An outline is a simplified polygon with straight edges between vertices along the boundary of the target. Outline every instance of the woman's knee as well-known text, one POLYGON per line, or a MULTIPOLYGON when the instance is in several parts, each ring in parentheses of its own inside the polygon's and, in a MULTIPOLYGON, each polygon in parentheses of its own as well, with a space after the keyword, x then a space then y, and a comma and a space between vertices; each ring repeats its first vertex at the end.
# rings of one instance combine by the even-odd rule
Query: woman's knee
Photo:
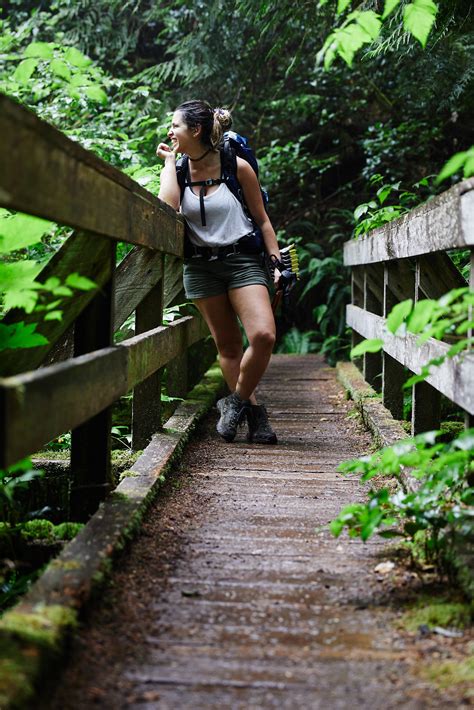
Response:
POLYGON ((275 334, 275 330, 271 328, 263 328, 259 329, 249 337, 249 341, 252 346, 260 348, 267 350, 272 350, 274 346, 276 337, 275 334))
POLYGON ((222 358, 234 360, 241 360, 243 352, 243 347, 242 342, 235 342, 229 343, 216 341, 216 345, 218 352, 219 356, 222 358))

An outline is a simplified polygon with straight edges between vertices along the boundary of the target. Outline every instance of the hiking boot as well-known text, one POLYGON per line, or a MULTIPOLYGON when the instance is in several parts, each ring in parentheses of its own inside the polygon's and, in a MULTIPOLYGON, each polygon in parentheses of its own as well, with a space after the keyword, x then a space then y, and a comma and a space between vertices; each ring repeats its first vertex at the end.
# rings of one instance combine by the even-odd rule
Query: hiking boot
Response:
POLYGON ((269 422, 267 412, 264 405, 251 405, 247 415, 248 423, 248 429, 247 440, 252 443, 263 444, 277 444, 277 437, 269 422))
POLYGON ((243 400, 236 392, 217 401, 217 408, 220 414, 220 418, 216 427, 218 433, 228 442, 232 442, 237 432, 237 427, 243 420, 250 406, 249 400, 243 400))

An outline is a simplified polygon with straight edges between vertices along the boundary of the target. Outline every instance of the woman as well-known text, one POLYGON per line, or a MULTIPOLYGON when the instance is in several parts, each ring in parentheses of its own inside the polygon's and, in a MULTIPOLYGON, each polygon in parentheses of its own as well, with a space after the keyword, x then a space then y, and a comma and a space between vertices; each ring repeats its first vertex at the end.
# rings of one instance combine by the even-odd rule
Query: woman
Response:
MULTIPOLYGON (((222 172, 220 148, 223 140, 223 131, 231 125, 231 114, 223 109, 213 109, 205 101, 188 101, 176 108, 168 134, 173 147, 161 142, 155 152, 164 161, 159 197, 185 216, 191 255, 184 263, 184 284, 186 296, 193 301, 206 321, 217 347, 221 369, 232 394, 216 402, 220 415, 216 430, 227 441, 233 441, 239 423, 247 416, 249 428, 247 439, 255 443, 276 444, 277 438, 269 423, 265 407, 258 405, 254 392, 269 363, 275 339, 275 324, 269 296, 267 278, 260 255, 247 253, 240 239, 253 231, 253 225, 239 201, 224 182, 203 187, 187 185, 182 192, 178 182, 176 168, 176 153, 187 154, 188 182, 221 179, 222 172), (244 354, 238 318, 243 325, 249 344, 244 354)), ((262 233, 267 254, 281 259, 275 233, 265 210, 257 177, 252 167, 243 158, 237 157, 237 177, 249 212, 262 233)), ((274 277, 277 282, 281 274, 276 268, 274 277)))

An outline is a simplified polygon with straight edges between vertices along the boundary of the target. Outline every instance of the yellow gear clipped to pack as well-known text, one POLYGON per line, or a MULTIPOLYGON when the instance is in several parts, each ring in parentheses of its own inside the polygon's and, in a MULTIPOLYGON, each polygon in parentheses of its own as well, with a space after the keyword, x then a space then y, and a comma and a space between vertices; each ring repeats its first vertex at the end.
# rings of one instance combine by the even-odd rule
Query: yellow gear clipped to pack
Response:
POLYGON ((282 299, 285 306, 288 302, 289 295, 296 282, 299 278, 299 263, 297 251, 295 245, 292 244, 280 250, 280 260, 273 255, 269 257, 268 266, 273 281, 275 268, 278 268, 281 274, 272 303, 272 310, 275 313, 282 299))

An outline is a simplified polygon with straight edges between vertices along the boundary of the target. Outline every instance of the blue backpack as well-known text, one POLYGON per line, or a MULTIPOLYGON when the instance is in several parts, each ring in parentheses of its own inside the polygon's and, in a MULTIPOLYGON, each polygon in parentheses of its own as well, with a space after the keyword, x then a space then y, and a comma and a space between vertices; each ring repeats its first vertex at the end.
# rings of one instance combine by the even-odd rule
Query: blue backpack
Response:
MULTIPOLYGON (((259 174, 258 165, 254 152, 249 146, 246 138, 232 131, 228 131, 224 133, 223 145, 221 149, 221 163, 222 173, 221 178, 201 181, 189 181, 189 160, 187 155, 183 155, 176 163, 177 177, 181 192, 181 201, 186 187, 200 186, 200 205, 202 226, 206 225, 204 198, 208 186, 221 184, 223 181, 242 205, 247 216, 253 221, 253 233, 239 241, 247 253, 261 253, 264 249, 263 237, 260 229, 254 221, 246 204, 242 189, 237 178, 237 156, 243 159, 250 164, 258 178, 259 174)), ((265 209, 268 202, 268 194, 260 188, 265 209)))

